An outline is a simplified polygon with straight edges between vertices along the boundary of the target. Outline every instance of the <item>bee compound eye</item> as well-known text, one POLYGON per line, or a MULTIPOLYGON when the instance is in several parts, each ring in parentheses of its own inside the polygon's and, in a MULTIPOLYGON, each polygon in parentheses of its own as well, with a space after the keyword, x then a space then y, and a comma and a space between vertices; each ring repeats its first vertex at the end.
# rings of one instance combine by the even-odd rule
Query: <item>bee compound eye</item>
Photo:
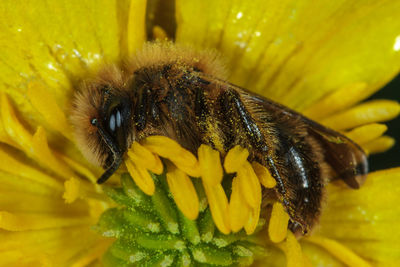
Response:
POLYGON ((110 117, 109 122, 109 126, 110 130, 114 132, 116 127, 116 118, 114 114, 113 113, 110 117))
POLYGON ((116 123, 117 127, 120 127, 122 123, 122 121, 121 114, 119 110, 117 110, 116 117, 116 123))

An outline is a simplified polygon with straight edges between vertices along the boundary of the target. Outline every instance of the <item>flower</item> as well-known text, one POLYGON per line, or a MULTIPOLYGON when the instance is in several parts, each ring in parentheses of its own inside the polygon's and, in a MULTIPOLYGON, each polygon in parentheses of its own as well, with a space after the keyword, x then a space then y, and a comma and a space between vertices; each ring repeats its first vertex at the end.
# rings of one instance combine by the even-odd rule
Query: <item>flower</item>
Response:
MULTIPOLYGON (((1 94, 0 115, 0 173, 1 181, 0 224, 2 239, 0 265, 26 264, 31 265, 84 266, 100 259, 113 240, 98 235, 92 228, 103 214, 97 229, 118 219, 112 212, 119 211, 94 182, 102 170, 88 164, 78 152, 68 119, 69 104, 74 89, 82 78, 93 75, 104 62, 120 62, 141 47, 145 40, 146 1, 36 1, 22 4, 3 0, 0 5, 0 38, 1 42, 0 67, 1 94)), ((264 95, 297 110, 329 127, 342 131, 370 153, 382 152, 393 145, 393 139, 383 135, 387 127, 380 123, 399 115, 399 104, 393 101, 383 100, 358 103, 370 96, 398 73, 400 66, 399 3, 395 1, 374 2, 356 1, 337 2, 327 1, 251 1, 179 1, 175 2, 176 20, 176 43, 190 43, 201 49, 218 48, 232 71, 229 81, 264 95)), ((395 266, 400 260, 398 215, 400 168, 371 173, 361 190, 350 190, 335 182, 327 186, 328 196, 319 226, 311 236, 298 240, 281 225, 286 219, 280 204, 274 204, 269 228, 270 232, 287 239, 283 242, 263 244, 269 251, 268 265, 279 265, 285 261, 282 250, 286 256, 288 266, 342 264, 357 266, 364 264, 395 266)), ((198 167, 190 167, 184 172, 167 165, 170 175, 168 184, 178 206, 189 217, 196 218, 190 212, 197 202, 201 210, 202 200, 184 203, 186 196, 179 196, 179 185, 183 184, 189 192, 195 192, 185 176, 198 167)), ((197 259, 211 258, 219 261, 228 255, 224 249, 216 251, 196 249, 188 256, 197 259)), ((206 182, 204 189, 212 208, 226 211, 227 203, 210 200, 210 196, 222 195, 221 186, 212 193, 206 182)), ((154 233, 163 227, 171 232, 193 227, 192 221, 184 219, 183 226, 148 224, 154 233)), ((134 180, 143 192, 162 198, 157 192, 160 187, 134 180)), ((155 161, 148 169, 158 174, 160 166, 155 154, 164 155, 147 147, 155 161)), ((130 245, 117 247, 123 242, 119 240, 106 255, 119 252, 130 245)), ((104 189, 115 198, 127 195, 119 189, 104 189)), ((183 239, 199 242, 193 231, 185 231, 183 239)), ((128 155, 132 161, 126 163, 128 171, 137 168, 134 156, 128 155)), ((123 188, 133 189, 135 185, 122 176, 123 188)), ((167 17, 158 21, 166 29, 173 23, 167 17)), ((242 246, 234 251, 241 255, 249 255, 249 250, 242 246)), ((217 236, 229 245, 228 238, 239 236, 232 234, 217 236)), ((160 27, 155 27, 154 33, 159 37, 164 34, 160 27)), ((149 3, 150 20, 157 10, 149 3)), ((223 220, 214 219, 219 229, 223 231, 223 220)), ((232 182, 232 199, 238 183, 237 179, 232 182)), ((260 167, 245 164, 249 172, 260 167)), ((175 249, 182 249, 182 243, 174 242, 175 249)), ((174 258, 163 258, 165 266, 174 258)), ((155 201, 161 205, 171 201, 155 201)), ((204 154, 214 154, 205 148, 204 154)), ((177 160, 169 160, 179 167, 177 160)), ((201 181, 208 181, 204 174, 201 181)), ((142 241, 149 242, 148 235, 142 241)), ((205 218, 211 221, 210 213, 205 218)))

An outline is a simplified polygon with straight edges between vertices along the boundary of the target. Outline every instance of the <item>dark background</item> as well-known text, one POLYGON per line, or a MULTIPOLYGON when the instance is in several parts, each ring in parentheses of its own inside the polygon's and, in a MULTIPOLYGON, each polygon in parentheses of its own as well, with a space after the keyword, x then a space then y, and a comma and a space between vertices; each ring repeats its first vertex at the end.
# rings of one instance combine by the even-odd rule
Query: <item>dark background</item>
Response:
MULTIPOLYGON (((390 136, 396 139, 396 144, 391 149, 384 153, 373 155, 369 157, 370 169, 371 171, 376 170, 400 166, 400 116, 395 119, 385 123, 388 127, 388 131, 384 134, 390 136)), ((370 99, 390 99, 400 101, 400 75, 399 75, 382 89, 372 96, 370 99)))

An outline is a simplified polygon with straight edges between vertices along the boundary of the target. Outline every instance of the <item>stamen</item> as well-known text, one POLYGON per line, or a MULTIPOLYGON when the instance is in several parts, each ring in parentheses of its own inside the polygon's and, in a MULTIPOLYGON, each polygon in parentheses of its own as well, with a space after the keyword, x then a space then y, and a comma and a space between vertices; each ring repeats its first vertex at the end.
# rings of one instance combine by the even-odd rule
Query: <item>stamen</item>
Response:
POLYGON ((198 150, 198 157, 201 173, 201 175, 203 182, 210 186, 214 186, 215 185, 220 184, 223 178, 223 172, 220 160, 220 153, 208 146, 202 144, 198 150))
POLYGON ((237 232, 244 227, 249 218, 250 212, 250 208, 247 204, 245 200, 244 200, 240 191, 240 187, 237 176, 232 181, 232 190, 230 198, 229 207, 230 226, 233 232, 237 232))
POLYGON ((175 141, 169 138, 162 136, 151 136, 144 139, 143 146, 162 157, 166 158, 173 162, 177 167, 189 175, 193 177, 200 177, 200 170, 199 165, 196 158, 192 153, 187 150, 183 148, 175 141))
POLYGON ((250 215, 247 222, 246 221, 245 228, 246 234, 250 235, 250 234, 254 233, 255 230, 258 224, 260 217, 260 209, 261 205, 259 205, 254 208, 251 208, 250 211, 250 215))
POLYGON ((234 148, 230 149, 225 157, 224 164, 224 168, 227 173, 232 173, 237 172, 240 167, 246 162, 249 155, 249 154, 248 150, 238 145, 237 144, 234 148))
POLYGON ((367 267, 372 266, 364 260, 348 248, 341 244, 333 240, 326 238, 318 236, 311 236, 305 239, 305 240, 320 246, 327 250, 330 253, 338 259, 340 260, 348 266, 367 267))
POLYGON ((209 203, 212 216, 215 224, 220 231, 225 234, 229 234, 231 230, 230 228, 229 215, 229 207, 227 197, 223 188, 221 184, 216 185, 214 186, 210 186, 203 182, 203 184, 207 197, 209 203))
POLYGON ((273 205, 270 219, 268 229, 269 236, 271 241, 275 243, 278 243, 284 240, 287 235, 287 230, 288 226, 289 216, 280 202, 275 202, 273 205))
POLYGON ((71 203, 73 202, 81 196, 81 191, 80 182, 78 179, 74 178, 71 179, 66 181, 65 181, 64 185, 65 189, 65 191, 63 195, 63 199, 64 198, 66 203, 71 203))
POLYGON ((163 170, 163 165, 159 157, 137 142, 133 142, 131 149, 127 153, 131 160, 136 163, 136 164, 145 168, 158 175, 162 174, 163 170))
POLYGON ((146 194, 149 195, 153 195, 155 191, 155 185, 153 180, 149 172, 144 168, 140 166, 138 166, 130 160, 128 159, 129 160, 125 160, 125 164, 128 170, 128 171, 138 187, 146 194))
POLYGON ((169 188, 171 192, 178 207, 187 218, 194 221, 197 217, 199 212, 199 202, 197 194, 192 182, 188 176, 181 170, 170 165, 168 167, 168 171, 166 175, 169 188))
POLYGON ((261 184, 266 188, 274 188, 276 185, 276 181, 272 176, 266 167, 265 167, 257 162, 253 162, 252 165, 253 169, 261 184))
POLYGON ((249 162, 246 161, 241 168, 237 170, 237 176, 240 187, 244 197, 249 206, 254 209, 258 207, 257 206, 261 205, 261 188, 260 183, 254 171, 249 162))

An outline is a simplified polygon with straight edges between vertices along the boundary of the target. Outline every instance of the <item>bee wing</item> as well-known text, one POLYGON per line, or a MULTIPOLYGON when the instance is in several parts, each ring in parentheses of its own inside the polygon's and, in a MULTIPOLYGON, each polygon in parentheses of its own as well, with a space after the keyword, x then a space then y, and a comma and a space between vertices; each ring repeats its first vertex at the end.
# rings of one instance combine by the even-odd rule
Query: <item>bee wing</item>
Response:
POLYGON ((359 146, 343 135, 319 124, 284 106, 231 84, 214 79, 209 81, 225 96, 224 105, 231 105, 226 107, 227 113, 223 113, 224 121, 240 120, 243 129, 235 129, 237 133, 244 132, 243 136, 247 136, 243 144, 239 140, 239 144, 249 149, 251 160, 255 160, 267 167, 277 182, 276 190, 291 218, 291 230, 296 233, 301 232, 306 233, 315 223, 318 219, 324 194, 324 188, 327 181, 340 178, 352 188, 358 188, 365 178, 368 167, 365 154, 359 146))
POLYGON ((277 126, 285 129, 287 131, 296 133, 300 131, 305 131, 307 136, 311 138, 311 142, 315 142, 314 146, 322 153, 323 159, 330 167, 329 180, 342 179, 350 188, 358 189, 364 183, 368 170, 368 163, 366 155, 360 146, 342 134, 326 127, 305 117, 299 113, 272 101, 259 96, 254 96, 252 101, 261 102, 265 111, 274 116, 277 121, 288 120, 291 122, 277 126))

